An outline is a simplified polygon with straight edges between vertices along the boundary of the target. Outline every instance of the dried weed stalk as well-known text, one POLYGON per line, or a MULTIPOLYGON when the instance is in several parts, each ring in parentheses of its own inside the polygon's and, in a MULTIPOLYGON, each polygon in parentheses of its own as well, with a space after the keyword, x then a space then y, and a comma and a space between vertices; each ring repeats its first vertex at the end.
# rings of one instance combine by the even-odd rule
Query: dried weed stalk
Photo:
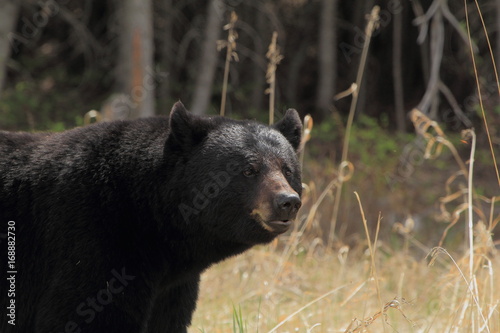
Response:
POLYGON ((233 11, 231 14, 229 23, 224 26, 223 29, 228 31, 228 36, 227 40, 221 40, 217 41, 217 50, 220 51, 226 47, 226 56, 223 82, 220 115, 223 116, 225 115, 225 108, 227 96, 227 92, 228 80, 230 64, 231 60, 238 61, 239 59, 237 54, 235 50, 237 45, 235 40, 239 37, 235 29, 235 25, 238 19, 237 14, 233 11))
POLYGON ((264 92, 270 95, 269 104, 269 123, 270 125, 274 123, 274 112, 275 96, 276 76, 276 72, 277 66, 284 57, 281 55, 279 46, 277 44, 277 40, 278 34, 275 30, 272 36, 272 40, 269 46, 266 56, 269 60, 266 76, 267 83, 269 84, 269 88, 264 92))
MULTIPOLYGON (((466 130, 461 134, 465 142, 470 141, 471 147, 471 155, 468 163, 470 168, 467 168, 466 163, 461 159, 455 146, 449 141, 437 122, 433 121, 417 109, 413 109, 410 115, 412 121, 418 134, 422 136, 427 142, 424 154, 424 158, 429 159, 434 159, 440 156, 443 150, 443 146, 446 146, 451 152, 460 169, 451 175, 446 182, 445 186, 446 196, 439 198, 440 208, 440 214, 439 219, 449 223, 445 229, 438 245, 441 247, 449 231, 458 221, 464 212, 468 211, 467 223, 467 227, 469 231, 469 236, 473 236, 473 218, 472 213, 475 213, 479 220, 475 223, 481 223, 485 224, 489 220, 487 231, 491 233, 500 220, 500 216, 494 216, 494 210, 491 210, 489 219, 482 209, 481 202, 489 203, 493 208, 495 202, 500 201, 499 197, 486 198, 475 193, 472 181, 472 176, 475 147, 475 133, 471 130, 466 130), (463 179, 467 180, 467 186, 458 184, 458 179, 463 179), (450 212, 447 206, 455 203, 454 209, 450 212)), ((469 249, 475 248, 469 237, 469 249)), ((490 251, 495 251, 493 246, 490 251)))
MULTIPOLYGON (((370 43, 372 35, 378 25, 380 8, 379 6, 374 6, 368 18, 368 22, 365 31, 365 39, 355 84, 351 85, 351 89, 346 91, 352 94, 353 98, 346 127, 342 152, 342 158, 338 173, 342 174, 345 167, 345 162, 347 162, 350 134, 358 100, 359 90, 362 81, 370 43)), ((337 187, 334 200, 334 204, 328 240, 328 247, 330 247, 334 240, 342 190, 343 181, 340 181, 337 187)), ((344 95, 337 95, 336 98, 340 98, 344 95)))
POLYGON ((366 332, 368 327, 374 323, 378 319, 381 317, 384 317, 384 323, 390 326, 390 325, 387 321, 386 316, 387 316, 386 312, 391 308, 396 309, 400 312, 407 321, 413 326, 415 326, 413 322, 406 316, 402 310, 401 305, 409 303, 403 298, 399 299, 397 297, 392 300, 384 305, 382 310, 377 312, 372 316, 365 318, 362 320, 358 320, 357 318, 353 319, 349 326, 344 332, 347 333, 366 332))
MULTIPOLYGON (((431 120, 424 114, 415 108, 411 113, 411 118, 417 131, 427 142, 424 157, 429 159, 438 157, 442 153, 444 145, 449 148, 461 169, 449 177, 445 185, 446 195, 440 199, 441 219, 449 223, 443 233, 438 247, 433 249, 430 254, 432 266, 439 253, 445 253, 451 259, 467 286, 467 295, 454 305, 456 317, 454 321, 461 325, 465 322, 466 316, 470 315, 473 327, 477 325, 482 327, 480 331, 490 332, 489 319, 491 311, 497 307, 490 302, 485 304, 482 300, 487 296, 485 285, 494 278, 490 268, 490 275, 483 281, 478 280, 478 271, 483 267, 491 267, 491 260, 487 257, 496 251, 492 238, 493 230, 500 220, 500 216, 494 217, 494 205, 498 198, 494 196, 490 199, 476 194, 473 183, 474 160, 476 144, 476 137, 473 130, 466 130, 462 132, 463 141, 470 143, 471 150, 467 168, 465 163, 460 157, 455 147, 446 137, 443 131, 436 122, 431 120), (466 223, 468 250, 465 256, 457 262, 442 246, 448 232, 458 221, 460 217, 464 217, 466 223), (489 222, 487 227, 487 214, 482 211, 482 202, 490 203, 489 222), (454 185, 463 177, 467 185, 454 185), (447 209, 447 205, 454 203, 455 209, 451 212, 447 209), (468 265, 468 277, 463 273, 468 265)), ((489 299, 492 299, 493 288, 489 287, 491 291, 489 299)), ((457 292, 459 287, 455 284, 457 292)))
POLYGON ((88 125, 95 122, 101 122, 103 119, 101 112, 95 110, 91 110, 84 114, 84 125, 88 125))
POLYGON ((306 143, 311 139, 311 133, 313 126, 313 119, 308 113, 304 118, 304 127, 301 141, 299 149, 299 157, 301 168, 302 170, 304 157, 306 143))
MULTIPOLYGON (((467 1, 464 0, 464 4, 466 23, 469 44, 470 48, 471 58, 475 75, 477 89, 479 98, 480 108, 488 141, 495 170, 497 178, 498 185, 500 186, 500 174, 497 163, 490 133, 486 113, 484 107, 483 101, 481 97, 481 86, 477 69, 476 61, 475 59, 469 21, 469 15, 468 10, 467 1)), ((497 84, 498 92, 500 97, 500 84, 498 74, 496 67, 493 53, 486 28, 480 8, 477 0, 475 2, 482 23, 490 53, 491 58, 497 84)))

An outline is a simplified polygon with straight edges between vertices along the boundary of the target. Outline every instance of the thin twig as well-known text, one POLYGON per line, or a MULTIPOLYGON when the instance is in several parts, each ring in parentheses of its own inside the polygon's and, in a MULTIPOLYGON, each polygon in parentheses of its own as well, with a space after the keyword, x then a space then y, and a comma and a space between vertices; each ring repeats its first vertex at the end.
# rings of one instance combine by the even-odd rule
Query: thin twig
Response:
MULTIPOLYGON (((344 138, 341 162, 339 169, 339 175, 343 173, 343 168, 347 159, 351 129, 357 104, 359 92, 361 85, 365 66, 368 55, 368 51, 372 35, 376 27, 376 24, 379 19, 380 6, 374 6, 371 12, 367 26, 365 30, 366 37, 364 43, 356 79, 356 90, 353 91, 353 98, 350 109, 344 138)), ((328 247, 331 246, 334 239, 337 220, 340 203, 343 182, 340 182, 336 192, 332 218, 328 240, 328 247)))
MULTIPOLYGON (((446 254, 451 260, 454 265, 457 269, 460 275, 465 282, 466 286, 472 297, 473 301, 479 309, 482 309, 478 299, 477 295, 474 291, 473 286, 473 281, 468 281, 466 277, 453 257, 449 253, 447 250, 441 247, 434 247, 428 255, 431 259, 428 265, 431 266, 433 265, 438 255, 442 253, 446 254)), ((479 314, 484 323, 488 323, 484 316, 481 310, 479 310, 479 314)), ((490 331, 488 326, 485 327, 488 332, 490 331)))
POLYGON ((306 143, 310 140, 311 136, 311 132, 313 127, 313 119, 308 113, 304 118, 304 122, 303 120, 304 125, 302 137, 299 150, 299 158, 301 169, 303 168, 303 165, 305 150, 306 143))
POLYGON ((270 333, 274 332, 285 323, 294 316, 310 306, 319 301, 340 290, 348 286, 347 284, 341 286, 331 290, 328 292, 318 297, 305 305, 299 309, 288 316, 278 324, 269 331, 268 333, 270 333))
POLYGON ((498 94, 500 97, 500 83, 496 64, 494 55, 489 37, 483 17, 482 13, 477 0, 475 0, 475 2, 481 22, 485 36, 489 50, 493 68, 495 77, 496 79, 498 94))
POLYGON ((474 158, 476 146, 476 136, 473 130, 466 130, 463 135, 465 138, 469 136, 471 137, 471 149, 469 162, 468 185, 468 222, 469 244, 469 257, 470 281, 474 280, 473 279, 474 271, 474 250, 473 227, 473 189, 472 185, 473 181, 473 176, 474 158))
POLYGON ((440 81, 438 85, 438 87, 441 92, 445 97, 452 108, 455 114, 467 128, 471 128, 473 125, 472 123, 463 112, 450 89, 441 81, 440 81))
POLYGON ((238 37, 238 35, 234 28, 238 17, 234 11, 231 13, 230 22, 224 26, 224 30, 228 30, 228 37, 227 41, 218 41, 217 46, 219 52, 222 48, 226 47, 226 55, 222 93, 220 115, 223 116, 225 115, 225 108, 227 96, 227 91, 230 63, 233 58, 236 62, 238 59, 237 53, 234 51, 236 48, 236 40, 238 37))
POLYGON ((267 53, 266 56, 269 60, 268 68, 266 75, 267 81, 270 85, 266 92, 270 95, 269 104, 269 123, 271 126, 274 122, 275 95, 276 77, 276 72, 277 66, 284 57, 280 54, 280 49, 277 44, 278 32, 274 31, 272 36, 272 40, 267 53))
POLYGON ((477 86, 480 105, 483 120, 488 140, 493 161, 494 166, 496 173, 497 181, 500 188, 500 175, 496 159, 492 141, 487 120, 481 95, 481 88, 474 54, 472 46, 472 41, 470 29, 467 1, 464 0, 464 3, 466 18, 467 34, 468 32, 470 50, 474 71, 476 83, 477 86))
MULTIPOLYGON (((383 312, 383 305, 381 295, 380 287, 378 277, 375 260, 375 251, 376 243, 378 236, 378 232, 380 228, 380 223, 381 219, 380 214, 378 219, 377 230, 375 240, 372 247, 370 235, 368 228, 367 223, 361 201, 359 196, 357 192, 353 192, 356 196, 358 203, 366 236, 370 253, 371 259, 371 265, 372 275, 375 281, 376 288, 379 301, 382 310, 383 312)), ((383 324, 384 331, 386 331, 385 321, 383 324)))

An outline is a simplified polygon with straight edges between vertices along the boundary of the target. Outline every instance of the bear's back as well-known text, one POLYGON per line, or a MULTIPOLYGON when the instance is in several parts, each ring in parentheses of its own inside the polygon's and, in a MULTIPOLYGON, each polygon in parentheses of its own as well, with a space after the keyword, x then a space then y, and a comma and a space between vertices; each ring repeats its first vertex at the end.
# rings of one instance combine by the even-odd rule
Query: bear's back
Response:
POLYGON ((153 117, 138 120, 105 122, 77 128, 58 133, 48 132, 35 133, 0 131, 0 173, 9 173, 29 163, 34 164, 38 164, 50 157, 64 158, 79 155, 84 151, 98 153, 105 150, 114 149, 121 145, 125 146, 130 149, 140 149, 150 140, 159 136, 166 138, 168 131, 168 119, 164 117, 153 117))
POLYGON ((31 194, 43 187, 43 192, 50 188, 55 192, 80 186, 82 179, 94 179, 95 183, 109 182, 111 177, 115 177, 115 171, 119 169, 124 174, 131 173, 137 166, 132 164, 128 165, 126 161, 135 160, 149 161, 160 159, 164 143, 168 134, 168 119, 163 116, 136 120, 105 122, 77 128, 57 133, 33 133, 0 131, 0 209, 6 214, 15 206, 19 207, 20 203, 28 198, 35 200, 44 199, 37 197, 31 198, 31 194))
POLYGON ((45 139, 49 137, 54 133, 38 133, 16 132, 0 131, 0 163, 16 156, 27 156, 32 150, 38 144, 45 140, 45 139))

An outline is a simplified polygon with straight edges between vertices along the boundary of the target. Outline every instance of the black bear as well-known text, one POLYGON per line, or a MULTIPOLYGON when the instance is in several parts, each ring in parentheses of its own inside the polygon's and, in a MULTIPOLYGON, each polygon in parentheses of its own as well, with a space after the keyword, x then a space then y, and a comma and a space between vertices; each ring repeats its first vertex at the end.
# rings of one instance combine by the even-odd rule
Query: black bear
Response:
POLYGON ((167 117, 100 123, 59 133, 39 134, 0 132, 0 277, 0 332, 41 333, 186 332, 196 305, 200 274, 212 264, 242 252, 255 245, 269 242, 289 228, 301 204, 301 173, 296 154, 301 142, 302 125, 296 110, 288 110, 283 118, 272 127, 249 121, 238 121, 220 117, 202 117, 189 113, 179 101, 167 117))

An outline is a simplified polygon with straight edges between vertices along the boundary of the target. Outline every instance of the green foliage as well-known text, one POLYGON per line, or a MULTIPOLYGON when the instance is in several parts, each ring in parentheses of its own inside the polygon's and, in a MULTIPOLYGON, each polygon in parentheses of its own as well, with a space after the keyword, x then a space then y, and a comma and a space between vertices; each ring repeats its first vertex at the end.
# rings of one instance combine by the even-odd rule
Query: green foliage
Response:
POLYGON ((244 333, 247 331, 247 326, 244 320, 242 315, 241 306, 237 306, 239 307, 237 309, 233 304, 233 332, 244 333))
POLYGON ((498 105, 497 105, 493 108, 493 112, 497 115, 500 115, 500 104, 498 105))
POLYGON ((321 123, 314 125, 312 132, 312 137, 319 140, 324 141, 331 143, 337 142, 340 136, 339 135, 343 126, 343 125, 336 122, 336 119, 332 118, 323 120, 321 123))
POLYGON ((16 129, 17 126, 25 129, 29 129, 29 119, 31 115, 29 110, 33 110, 40 104, 40 100, 36 94, 33 94, 34 88, 32 83, 28 82, 20 82, 11 89, 5 91, 2 98, 0 101, 0 116, 2 129, 16 129))
POLYGON ((44 80, 38 82, 33 80, 21 81, 16 84, 11 88, 5 90, 0 101, 0 129, 6 130, 47 131, 60 131, 77 126, 83 125, 83 115, 92 108, 98 108, 95 102, 90 104, 84 100, 86 96, 80 96, 79 92, 66 87, 59 87, 56 82, 66 82, 72 78, 58 78, 57 81, 53 79, 57 77, 62 73, 55 73, 56 75, 46 78, 47 82, 51 82, 54 86, 50 88, 41 88, 44 80))
POLYGON ((359 158, 359 161, 365 165, 385 167, 397 161, 398 154, 405 143, 410 142, 410 136, 404 134, 391 132, 381 127, 376 119, 366 116, 360 116, 353 125, 350 141, 350 152, 355 156, 359 158))
MULTIPOLYGON (((352 128, 349 146, 349 154, 348 159, 352 161, 360 162, 364 165, 383 169, 397 162, 397 158, 405 144, 412 140, 413 134, 401 133, 393 132, 387 129, 388 123, 388 119, 383 117, 379 120, 368 116, 362 115, 355 120, 352 128)), ((327 119, 316 125, 313 129, 312 137, 330 145, 334 145, 340 157, 340 149, 342 149, 342 142, 344 133, 343 124, 339 124, 337 119, 327 119)))

